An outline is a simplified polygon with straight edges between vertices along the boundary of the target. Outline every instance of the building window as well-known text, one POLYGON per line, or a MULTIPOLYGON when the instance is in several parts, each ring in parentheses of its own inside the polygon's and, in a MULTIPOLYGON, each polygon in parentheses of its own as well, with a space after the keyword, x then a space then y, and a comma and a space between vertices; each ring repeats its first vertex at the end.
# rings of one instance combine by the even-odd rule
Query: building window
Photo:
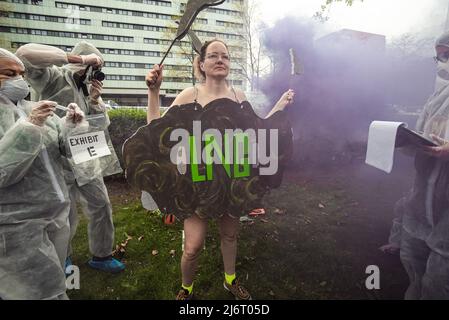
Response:
POLYGON ((12 33, 29 34, 43 36, 47 36, 71 38, 92 39, 103 40, 107 41, 128 42, 133 42, 135 38, 129 37, 119 36, 101 35, 97 34, 79 33, 69 32, 55 31, 51 31, 36 29, 19 28, 7 27, 0 27, 1 31, 12 33))
POLYGON ((60 8, 64 8, 73 7, 74 9, 78 9, 83 11, 100 12, 111 14, 127 15, 140 17, 144 17, 158 19, 168 20, 172 19, 172 16, 167 14, 162 14, 155 12, 134 11, 130 10, 118 9, 106 7, 90 6, 83 5, 69 4, 59 2, 55 2, 55 7, 60 8))
POLYGON ((29 14, 14 12, 4 12, 4 16, 7 17, 18 19, 28 20, 43 21, 51 22, 64 23, 76 24, 89 25, 91 24, 91 20, 85 19, 76 19, 63 17, 53 16, 43 15, 33 14, 29 14))
POLYGON ((11 0, 12 3, 26 4, 37 5, 42 6, 43 4, 43 0, 11 0))

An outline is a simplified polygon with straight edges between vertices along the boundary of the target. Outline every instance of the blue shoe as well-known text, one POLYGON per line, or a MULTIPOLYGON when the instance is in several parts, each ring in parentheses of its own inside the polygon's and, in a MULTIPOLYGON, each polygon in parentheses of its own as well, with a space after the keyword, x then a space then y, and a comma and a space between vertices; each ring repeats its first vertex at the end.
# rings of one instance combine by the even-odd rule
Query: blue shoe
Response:
POLYGON ((112 258, 110 258, 110 259, 102 261, 96 261, 92 259, 88 262, 88 265, 92 268, 111 273, 118 273, 124 270, 125 269, 125 265, 116 259, 112 258))
POLYGON ((70 257, 67 257, 65 261, 64 271, 66 276, 66 277, 71 275, 71 272, 69 272, 68 273, 67 268, 72 265, 72 261, 70 257))

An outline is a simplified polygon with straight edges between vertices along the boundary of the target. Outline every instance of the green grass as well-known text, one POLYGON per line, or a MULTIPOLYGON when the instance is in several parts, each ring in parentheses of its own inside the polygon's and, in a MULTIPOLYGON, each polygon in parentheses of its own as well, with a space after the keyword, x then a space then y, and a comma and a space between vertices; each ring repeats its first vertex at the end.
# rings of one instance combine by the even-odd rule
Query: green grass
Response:
MULTIPOLYGON (((254 224, 242 224, 239 240, 237 263, 237 274, 256 299, 343 299, 348 298, 363 299, 367 296, 357 287, 363 277, 366 265, 356 250, 350 251, 339 243, 339 237, 350 232, 351 202, 343 192, 338 190, 323 190, 290 184, 286 184, 266 197, 267 216, 256 219, 254 224), (287 212, 281 215, 274 212, 275 207, 283 209, 287 212)), ((114 204, 114 221, 116 228, 116 243, 126 240, 126 234, 133 237, 128 244, 124 258, 127 268, 125 272, 117 275, 110 275, 89 269, 85 264, 89 257, 85 219, 81 220, 74 243, 74 263, 80 267, 81 277, 81 290, 68 292, 71 299, 173 299, 180 286, 181 231, 183 226, 178 222, 173 226, 166 226, 158 214, 145 211, 136 198, 127 204, 114 204), (172 249, 176 251, 174 258, 169 254, 172 249), (152 256, 152 250, 158 250, 158 255, 152 256)), ((223 274, 218 231, 214 222, 210 222, 210 226, 206 241, 206 248, 202 253, 195 282, 195 293, 199 299, 228 299, 232 297, 222 288, 223 274)), ((362 238, 359 246, 364 247, 362 238)))

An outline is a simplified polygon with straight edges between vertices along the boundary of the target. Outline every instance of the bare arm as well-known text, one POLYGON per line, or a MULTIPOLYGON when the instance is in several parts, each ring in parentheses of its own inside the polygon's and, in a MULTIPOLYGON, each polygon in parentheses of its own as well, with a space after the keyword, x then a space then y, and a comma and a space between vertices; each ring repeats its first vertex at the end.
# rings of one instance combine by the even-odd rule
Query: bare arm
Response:
POLYGON ((162 83, 163 77, 163 66, 155 65, 148 73, 145 80, 148 88, 148 96, 147 117, 147 121, 148 125, 151 121, 160 118, 160 87, 162 83))
MULTIPOLYGON (((161 117, 160 113, 159 104, 159 90, 156 94, 154 91, 149 90, 149 103, 147 119, 149 124, 153 120, 161 117)), ((183 90, 175 99, 169 108, 165 112, 162 116, 164 116, 172 106, 179 105, 190 103, 194 100, 194 88, 190 87, 183 90)))
POLYGON ((147 119, 147 123, 149 123, 153 120, 161 118, 160 117, 160 101, 159 92, 160 92, 159 88, 155 90, 148 89, 148 102, 147 119))
POLYGON ((266 119, 270 117, 275 113, 278 111, 282 111, 288 105, 293 103, 293 99, 295 94, 293 90, 290 89, 284 93, 279 100, 266 117, 266 119))
MULTIPOLYGON (((157 65, 155 65, 152 70, 150 70, 146 77, 146 81, 148 88, 148 98, 147 119, 147 123, 150 123, 152 121, 161 117, 160 112, 160 88, 163 78, 163 65, 161 68, 157 65)), ((194 101, 194 88, 192 87, 183 90, 175 99, 170 108, 175 105, 179 105, 188 103, 194 101)))

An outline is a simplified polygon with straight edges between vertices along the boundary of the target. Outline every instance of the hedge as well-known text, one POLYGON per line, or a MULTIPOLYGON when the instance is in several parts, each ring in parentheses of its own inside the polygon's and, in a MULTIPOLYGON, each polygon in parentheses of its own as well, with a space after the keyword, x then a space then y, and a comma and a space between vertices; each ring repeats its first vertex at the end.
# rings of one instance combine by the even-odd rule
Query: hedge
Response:
POLYGON ((145 110, 139 109, 115 109, 108 112, 110 119, 111 123, 109 127, 109 133, 116 152, 121 164, 123 169, 122 149, 123 143, 131 136, 141 127, 147 125, 147 114, 145 110))

